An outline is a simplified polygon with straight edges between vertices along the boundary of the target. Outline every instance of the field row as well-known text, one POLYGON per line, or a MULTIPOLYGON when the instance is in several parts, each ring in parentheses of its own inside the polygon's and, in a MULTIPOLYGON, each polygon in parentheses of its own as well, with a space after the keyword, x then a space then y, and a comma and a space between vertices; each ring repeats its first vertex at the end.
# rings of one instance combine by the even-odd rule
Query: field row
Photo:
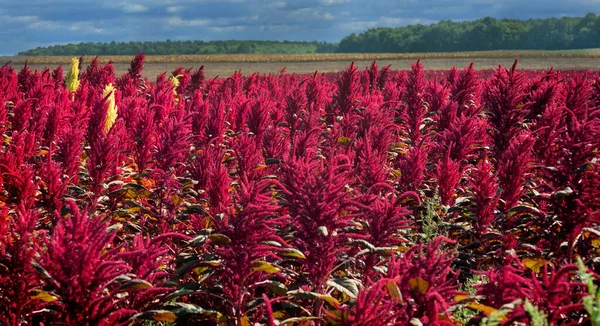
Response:
MULTIPOLYGON (((351 53, 295 54, 233 54, 211 55, 155 55, 146 57, 146 63, 232 63, 273 62, 277 63, 286 62, 307 62, 330 61, 341 61, 345 62, 356 61, 391 60, 444 59, 512 59, 516 58, 525 59, 529 58, 548 59, 570 58, 574 59, 595 58, 600 58, 600 49, 583 49, 581 50, 559 50, 551 51, 529 50, 510 50, 490 51, 422 53, 351 53)), ((0 62, 12 60, 15 64, 24 64, 26 60, 31 64, 66 64, 70 62, 71 56, 36 56, 18 57, 0 57, 0 62)), ((130 63, 134 56, 122 56, 100 56, 99 63, 130 63)))

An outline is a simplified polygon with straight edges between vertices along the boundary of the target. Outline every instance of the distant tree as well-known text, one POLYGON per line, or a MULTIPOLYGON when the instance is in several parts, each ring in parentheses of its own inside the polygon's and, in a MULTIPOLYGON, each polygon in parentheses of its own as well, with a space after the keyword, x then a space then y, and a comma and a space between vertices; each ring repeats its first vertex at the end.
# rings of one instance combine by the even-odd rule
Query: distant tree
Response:
POLYGON ((143 52, 149 55, 190 54, 222 54, 245 53, 329 53, 337 51, 337 44, 324 42, 269 41, 238 41, 234 40, 205 42, 188 40, 180 41, 167 40, 155 42, 125 42, 95 43, 89 42, 76 44, 58 45, 47 47, 40 47, 19 53, 19 55, 28 55, 32 56, 53 55, 131 55, 143 52))
POLYGON ((236 54, 252 54, 257 53, 256 47, 254 44, 250 43, 242 43, 241 45, 240 43, 235 51, 236 54))
POLYGON ((442 52, 488 50, 530 49, 556 50, 600 47, 600 17, 595 14, 591 13, 583 17, 572 17, 520 20, 505 19, 499 20, 489 17, 467 22, 456 22, 445 20, 435 24, 427 25, 412 25, 395 28, 382 28, 370 29, 358 34, 352 34, 342 39, 337 48, 337 52, 442 52))

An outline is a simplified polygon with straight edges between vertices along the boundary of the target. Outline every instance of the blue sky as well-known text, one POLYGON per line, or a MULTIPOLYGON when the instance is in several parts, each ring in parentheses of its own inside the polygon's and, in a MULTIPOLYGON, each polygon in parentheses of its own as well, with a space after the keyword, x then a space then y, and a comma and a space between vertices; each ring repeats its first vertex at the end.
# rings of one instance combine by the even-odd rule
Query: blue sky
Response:
POLYGON ((446 19, 457 20, 470 20, 488 16, 499 18, 540 18, 556 16, 582 16, 589 12, 600 13, 600 0, 376 0, 372 1, 354 0, 117 0, 0 0, 0 55, 8 55, 39 46, 88 41, 173 40, 209 40, 238 39, 330 41, 336 42, 346 35, 375 27, 394 27, 417 23, 426 24, 446 19))

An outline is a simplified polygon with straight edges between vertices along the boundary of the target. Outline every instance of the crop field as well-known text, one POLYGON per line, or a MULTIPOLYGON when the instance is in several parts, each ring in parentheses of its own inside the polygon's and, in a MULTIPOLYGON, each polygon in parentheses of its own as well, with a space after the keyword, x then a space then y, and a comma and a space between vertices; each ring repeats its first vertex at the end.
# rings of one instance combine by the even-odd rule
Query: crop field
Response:
MULTIPOLYGON (((459 52, 399 53, 334 53, 312 54, 222 54, 200 55, 155 55, 146 57, 146 64, 159 63, 191 63, 204 62, 208 63, 237 62, 304 62, 337 61, 347 62, 352 61, 392 60, 441 59, 470 59, 474 58, 485 59, 513 59, 517 57, 522 59, 565 58, 575 59, 600 58, 600 49, 581 49, 579 50, 555 50, 551 51, 515 50, 483 51, 459 52)), ((72 56, 17 56, 15 57, 0 57, 3 61, 10 60, 17 64, 21 64, 27 61, 31 64, 58 64, 70 62, 72 56)), ((104 56, 99 58, 99 63, 130 63, 134 56, 120 55, 104 56)))
MULTIPOLYGON (((255 73, 277 73, 284 67, 288 73, 308 74, 316 72, 339 72, 351 62, 355 62, 358 67, 367 67, 376 59, 379 66, 391 65, 393 69, 408 70, 415 61, 421 59, 426 70, 449 70, 453 67, 464 67, 475 61, 477 70, 495 70, 500 64, 510 66, 516 57, 520 59, 520 69, 541 70, 552 67, 563 70, 597 70, 600 66, 600 49, 583 49, 581 50, 544 51, 527 51, 523 50, 505 51, 484 51, 449 53, 382 53, 360 54, 270 54, 210 55, 183 55, 147 56, 143 75, 151 79, 164 72, 170 72, 181 66, 188 68, 203 66, 207 77, 228 76, 238 71, 248 74, 255 73)), ((0 62, 12 61, 13 66, 21 66, 27 61, 32 69, 42 70, 46 67, 55 67, 62 64, 67 69, 72 57, 64 56, 31 56, 29 57, 0 57, 0 62)), ((128 71, 133 56, 100 56, 97 61, 104 63, 112 62, 116 73, 120 75, 128 71)))
MULTIPOLYGON (((340 58, 337 72, 319 73, 312 71, 230 74, 216 78, 203 67, 175 68, 165 74, 143 72, 153 59, 140 54, 126 68, 92 59, 86 66, 76 58, 42 71, 33 68, 53 62, 30 61, 31 67, 20 67, 20 61, 0 68, 0 322, 6 325, 466 325, 598 325, 600 321, 600 225, 600 74, 593 71, 526 70, 506 58, 480 58, 488 71, 475 70, 465 59, 465 68, 427 71, 419 60, 397 70, 384 65, 385 57, 367 66, 364 57, 358 66, 340 58)), ((599 60, 576 51, 563 60, 599 60)))

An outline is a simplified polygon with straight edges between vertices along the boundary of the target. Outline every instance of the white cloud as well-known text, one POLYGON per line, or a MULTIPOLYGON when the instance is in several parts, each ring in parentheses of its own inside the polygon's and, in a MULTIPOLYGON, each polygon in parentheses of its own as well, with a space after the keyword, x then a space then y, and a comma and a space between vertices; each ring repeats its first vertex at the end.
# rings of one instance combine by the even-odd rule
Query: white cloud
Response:
POLYGON ((36 16, 31 15, 23 16, 10 16, 6 15, 1 17, 0 18, 4 21, 17 24, 24 25, 27 29, 43 29, 52 30, 60 28, 61 24, 57 22, 48 20, 43 20, 36 16))
POLYGON ((376 21, 359 21, 357 22, 347 22, 339 23, 337 24, 338 28, 345 31, 354 32, 361 32, 367 30, 367 29, 376 27, 379 23, 376 21))
POLYGON ((57 22, 45 20, 38 20, 27 25, 28 28, 32 29, 36 29, 55 30, 64 27, 64 25, 57 22))
POLYGON ((59 30, 77 32, 98 34, 104 32, 104 30, 93 25, 92 22, 81 21, 73 22, 64 22, 40 19, 38 16, 0 16, 0 20, 11 23, 19 24, 23 24, 27 29, 44 30, 52 31, 59 30))
POLYGON ((237 25, 235 26, 215 27, 208 27, 207 29, 210 31, 218 33, 233 32, 238 32, 245 31, 247 28, 247 26, 237 25))
POLYGON ((351 2, 351 0, 320 0, 320 2, 321 4, 326 6, 337 5, 343 4, 351 2))
POLYGON ((387 17, 379 17, 381 18, 377 21, 380 25, 380 27, 394 27, 410 25, 417 24, 430 24, 434 22, 436 22, 435 21, 427 19, 409 18, 387 17))
POLYGON ((280 9, 285 8, 287 4, 286 3, 285 1, 276 1, 274 2, 273 2, 268 5, 266 5, 270 8, 275 8, 280 9))
POLYGON ((175 17, 170 17, 165 20, 167 25, 167 26, 174 27, 189 27, 202 26, 206 26, 210 24, 210 20, 198 19, 189 20, 185 20, 179 17, 173 16, 175 17))
POLYGON ((170 6, 166 8, 166 11, 169 13, 177 13, 183 10, 185 8, 182 6, 170 6))
POLYGON ((396 27, 409 25, 416 24, 429 24, 435 21, 427 19, 409 18, 387 17, 383 16, 377 20, 367 21, 363 21, 343 22, 336 25, 341 30, 349 32, 362 32, 368 29, 380 27, 396 27))
POLYGON ((296 30, 300 28, 302 28, 301 27, 297 25, 279 24, 271 24, 267 25, 263 25, 259 27, 259 30, 263 32, 286 32, 296 30))
POLYGON ((123 12, 128 13, 138 13, 147 12, 148 10, 149 9, 145 6, 140 4, 132 3, 128 3, 124 2, 126 3, 122 3, 121 7, 123 12))
POLYGON ((291 12, 288 17, 297 21, 326 20, 330 21, 334 19, 334 17, 331 13, 322 11, 318 9, 312 8, 302 8, 291 12))
POLYGON ((36 22, 40 20, 38 16, 13 16, 5 15, 1 17, 4 21, 20 23, 31 23, 36 22))
POLYGON ((77 22, 69 25, 68 28, 69 31, 96 34, 100 34, 104 32, 105 30, 101 28, 96 27, 92 24, 88 22, 77 22))

